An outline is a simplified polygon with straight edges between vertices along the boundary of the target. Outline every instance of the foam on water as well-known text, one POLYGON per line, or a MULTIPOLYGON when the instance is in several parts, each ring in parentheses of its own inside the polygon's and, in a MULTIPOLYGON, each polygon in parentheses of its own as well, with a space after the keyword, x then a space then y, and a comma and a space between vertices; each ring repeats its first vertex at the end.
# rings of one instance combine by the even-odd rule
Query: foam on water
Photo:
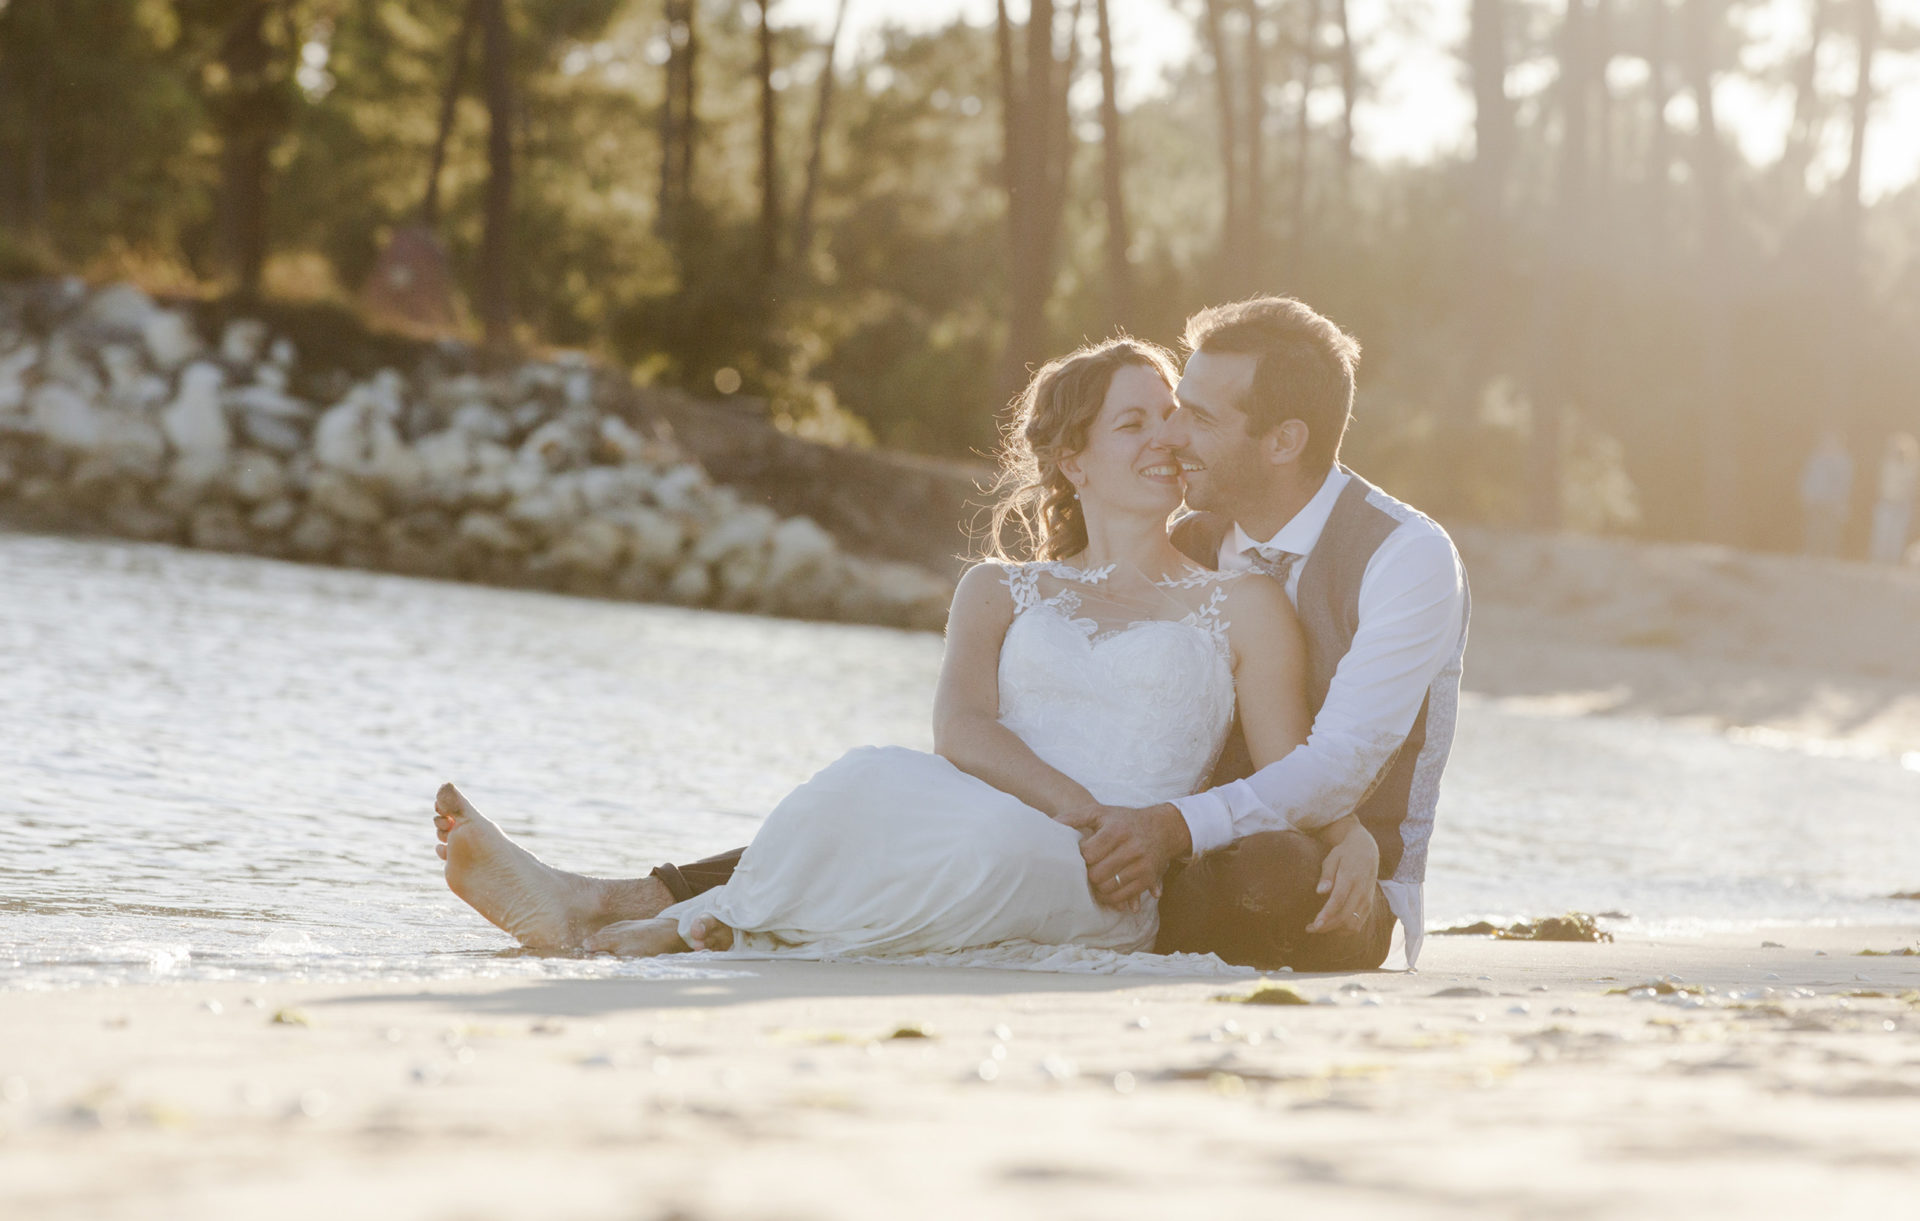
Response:
MULTIPOLYGON (((561 866, 622 877, 744 843, 780 795, 854 744, 930 745, 928 713, 941 642, 928 635, 592 601, 314 568, 145 545, 0 534, 0 988, 219 979, 641 975, 717 967, 524 956, 444 889, 429 820, 434 789, 448 778, 537 852, 561 866)), ((1620 909, 1645 929, 1704 931, 1778 921, 1915 922, 1920 906, 1877 897, 1920 888, 1920 773, 1896 760, 1794 750, 1646 721, 1540 717, 1469 698, 1445 788, 1428 883, 1431 922, 1620 909)))

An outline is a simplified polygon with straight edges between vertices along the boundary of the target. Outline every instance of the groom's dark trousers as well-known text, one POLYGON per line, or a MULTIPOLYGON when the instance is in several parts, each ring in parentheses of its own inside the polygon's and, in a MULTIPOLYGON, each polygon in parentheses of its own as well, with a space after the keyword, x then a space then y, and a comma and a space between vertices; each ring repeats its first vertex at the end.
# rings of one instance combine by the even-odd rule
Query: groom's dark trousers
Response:
MULTIPOLYGON (((1310 935, 1306 930, 1325 900, 1316 890, 1327 849, 1309 835, 1285 829, 1252 834, 1170 870, 1159 906, 1161 925, 1155 951, 1215 953, 1227 962, 1270 970, 1288 966, 1298 971, 1349 971, 1378 968, 1387 956, 1395 920, 1382 893, 1376 888, 1373 914, 1363 929, 1310 935)), ((653 871, 678 901, 727 882, 743 850, 735 850, 686 865, 663 865, 653 871)))

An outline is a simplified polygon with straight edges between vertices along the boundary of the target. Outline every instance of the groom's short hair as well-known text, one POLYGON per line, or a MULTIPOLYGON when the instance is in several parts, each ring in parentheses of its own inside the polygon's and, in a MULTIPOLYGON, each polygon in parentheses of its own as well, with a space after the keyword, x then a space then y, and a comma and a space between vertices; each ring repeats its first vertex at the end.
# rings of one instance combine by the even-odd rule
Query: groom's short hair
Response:
POLYGON ((1352 408, 1355 369, 1361 345, 1341 328, 1299 300, 1286 297, 1264 296, 1206 308, 1188 319, 1183 342, 1190 352, 1254 355, 1256 363, 1252 387, 1237 408, 1249 417, 1249 433, 1259 435, 1293 418, 1303 421, 1310 432, 1303 460, 1320 470, 1329 469, 1336 462, 1352 408))

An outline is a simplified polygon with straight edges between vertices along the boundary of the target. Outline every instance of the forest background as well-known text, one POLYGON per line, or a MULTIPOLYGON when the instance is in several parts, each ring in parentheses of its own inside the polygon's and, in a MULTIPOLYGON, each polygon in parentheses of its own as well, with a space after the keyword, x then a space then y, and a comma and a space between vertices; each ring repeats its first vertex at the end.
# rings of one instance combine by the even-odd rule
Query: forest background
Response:
MULTIPOLYGON (((1920 3, 1888 0, 1468 0, 1467 34, 1453 47, 1471 121, 1458 142, 1417 160, 1368 158, 1353 119, 1378 91, 1385 43, 1369 49, 1340 0, 998 0, 982 24, 894 27, 853 38, 845 14, 882 0, 835 0, 832 29, 736 0, 0 0, 0 274, 129 277, 158 292, 305 304, 484 343, 491 353, 580 347, 650 382, 723 397, 808 438, 962 458, 991 451, 1000 409, 1032 364, 1119 327, 1170 344, 1196 306, 1265 290, 1298 294, 1360 337, 1366 349, 1349 462, 1438 517, 1788 548, 1800 541, 1799 469, 1826 428, 1848 439, 1862 506, 1886 436, 1920 429, 1920 185, 1883 167, 1870 179, 1908 183, 1868 199, 1862 166, 1895 97, 1919 88, 1920 3), (1160 81, 1130 91, 1110 9, 1152 9, 1191 26, 1191 54, 1159 65, 1160 81), (1734 95, 1742 124, 1779 123, 1771 142, 1729 130, 1734 95)), ((1418 2, 1386 5, 1395 46, 1427 38, 1418 2)))

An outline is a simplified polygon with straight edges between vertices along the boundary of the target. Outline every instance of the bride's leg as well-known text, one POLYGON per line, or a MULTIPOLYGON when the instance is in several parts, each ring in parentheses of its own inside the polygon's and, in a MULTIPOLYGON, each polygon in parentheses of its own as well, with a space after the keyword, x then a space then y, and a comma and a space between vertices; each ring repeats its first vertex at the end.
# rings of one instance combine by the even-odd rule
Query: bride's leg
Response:
POLYGON ((449 887, 480 914, 530 948, 550 950, 578 948, 587 935, 612 922, 654 916, 672 901, 663 884, 653 878, 626 880, 592 878, 555 869, 512 840, 498 826, 478 813, 450 783, 436 797, 434 822, 441 842, 435 851, 446 862, 445 875, 449 887))

